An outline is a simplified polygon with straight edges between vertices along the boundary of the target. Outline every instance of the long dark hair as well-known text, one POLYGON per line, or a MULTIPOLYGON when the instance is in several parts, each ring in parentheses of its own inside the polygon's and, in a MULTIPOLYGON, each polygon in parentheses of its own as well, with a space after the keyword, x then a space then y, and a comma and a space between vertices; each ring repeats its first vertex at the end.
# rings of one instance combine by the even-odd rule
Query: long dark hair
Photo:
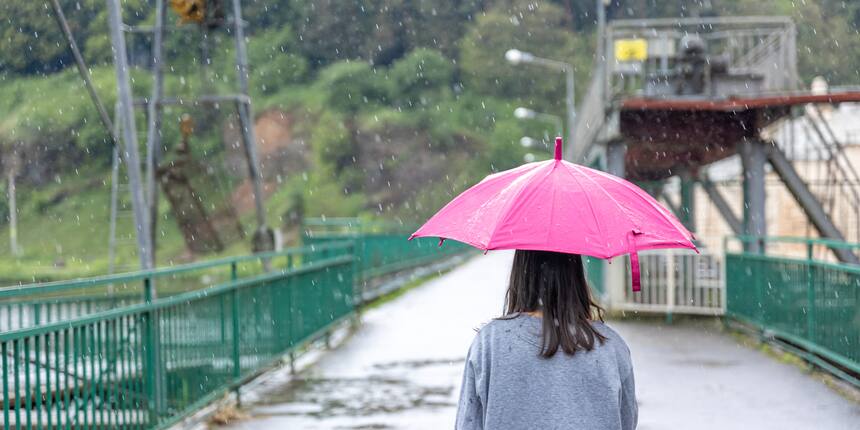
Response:
POLYGON ((527 312, 542 312, 542 335, 541 356, 548 358, 553 356, 559 349, 570 355, 581 349, 591 351, 597 342, 603 343, 606 338, 591 325, 593 320, 603 320, 604 310, 592 299, 585 276, 581 255, 542 251, 516 250, 505 305, 505 316, 511 316, 527 312))

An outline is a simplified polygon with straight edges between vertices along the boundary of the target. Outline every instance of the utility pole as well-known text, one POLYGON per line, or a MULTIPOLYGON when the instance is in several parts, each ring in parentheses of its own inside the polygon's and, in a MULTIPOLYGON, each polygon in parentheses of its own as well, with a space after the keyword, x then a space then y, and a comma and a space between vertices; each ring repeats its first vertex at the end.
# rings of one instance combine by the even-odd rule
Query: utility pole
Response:
MULTIPOLYGON (((137 137, 125 39, 123 32, 119 0, 107 0, 108 18, 117 82, 117 100, 119 107, 119 115, 118 122, 122 131, 122 139, 124 146, 124 153, 122 158, 126 161, 130 186, 132 209, 133 209, 140 263, 143 270, 151 269, 153 265, 150 226, 142 183, 141 166, 137 141, 137 137)), ((150 300, 154 298, 155 293, 153 287, 151 294, 150 300)))
POLYGON ((605 4, 606 0, 596 0, 597 28, 597 48, 596 53, 598 62, 602 62, 605 61, 604 42, 603 38, 605 30, 606 23, 605 4))
MULTIPOLYGON (((233 0, 233 19, 236 48, 236 66, 240 92, 243 97, 237 103, 237 107, 240 118, 243 146, 246 156, 255 204, 257 222, 258 226, 253 239, 254 252, 274 250, 274 237, 273 233, 266 224, 265 211, 262 187, 262 177, 259 169, 258 158, 256 150, 256 142, 248 86, 248 64, 240 0, 233 0)), ((269 262, 265 261, 264 266, 269 270, 269 262)))
POLYGON ((162 111, 161 100, 163 96, 163 43, 164 23, 166 12, 166 5, 164 0, 156 0, 155 21, 153 32, 152 59, 153 63, 153 85, 151 95, 147 105, 146 175, 146 198, 148 203, 150 228, 151 259, 155 265, 156 239, 156 229, 158 218, 158 185, 156 179, 156 174, 161 156, 161 129, 162 111))

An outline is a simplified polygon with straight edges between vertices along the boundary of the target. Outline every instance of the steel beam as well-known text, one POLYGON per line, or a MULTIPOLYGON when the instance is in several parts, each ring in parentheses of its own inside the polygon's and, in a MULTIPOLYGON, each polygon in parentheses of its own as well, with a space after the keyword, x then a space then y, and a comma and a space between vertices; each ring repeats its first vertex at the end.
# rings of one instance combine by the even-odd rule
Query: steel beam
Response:
MULTIPOLYGON (((842 241, 846 240, 843 235, 833 222, 821 204, 805 183, 783 152, 775 145, 767 145, 767 158, 788 189, 822 237, 842 241)), ((831 248, 838 259, 844 263, 860 264, 857 255, 845 248, 831 248)))
POLYGON ((725 199, 722 194, 705 174, 698 179, 702 186, 702 187, 719 212, 726 223, 735 235, 744 235, 744 226, 741 220, 736 216, 731 207, 725 199))
POLYGON ((681 199, 680 214, 680 219, 683 225, 691 232, 695 232, 696 228, 695 219, 695 198, 694 194, 696 178, 689 169, 683 169, 679 172, 680 184, 680 195, 681 199))
POLYGON ((152 102, 147 105, 146 168, 146 196, 149 210, 152 260, 155 264, 157 248, 156 243, 156 228, 158 220, 158 185, 156 179, 156 174, 161 156, 161 132, 162 106, 160 102, 163 95, 163 46, 164 24, 167 6, 164 0, 155 0, 155 24, 153 32, 152 58, 153 64, 153 85, 150 99, 152 102))
POLYGON ((661 195, 661 199, 666 207, 677 217, 680 218, 680 209, 678 205, 671 201, 670 197, 667 194, 663 193, 661 195))
POLYGON ((121 15, 121 8, 119 0, 107 0, 108 21, 113 52, 117 82, 117 96, 120 116, 117 121, 121 126, 124 149, 122 158, 126 161, 131 195, 131 200, 135 222, 139 257, 142 270, 152 269, 150 223, 143 189, 140 159, 137 140, 137 135, 132 98, 128 63, 125 40, 122 28, 121 15))
MULTIPOLYGON (((258 239, 269 234, 269 230, 266 223, 262 186, 262 176, 260 171, 256 149, 256 140, 250 102, 238 102, 237 106, 241 124, 243 145, 245 151, 256 209, 257 231, 255 235, 255 245, 261 243, 258 239)), ((236 63, 240 94, 247 97, 249 92, 249 72, 243 26, 241 24, 242 20, 240 0, 232 0, 233 10, 234 34, 236 48, 236 63)), ((255 251, 262 251, 271 249, 255 249, 255 251)))
POLYGON ((54 12, 54 16, 71 51, 75 60, 76 66, 91 99, 95 106, 100 119, 108 134, 111 139, 112 145, 119 146, 119 140, 115 132, 113 124, 101 100, 92 83, 89 71, 90 70, 82 56, 58 0, 52 0, 51 5, 54 12))
MULTIPOLYGON (((744 211, 743 222, 745 235, 763 238, 767 233, 765 215, 765 202, 766 198, 765 185, 765 170, 766 156, 765 145, 762 141, 755 139, 743 139, 739 145, 739 150, 743 168, 743 189, 744 211)), ((754 253, 764 252, 764 245, 762 241, 746 242, 746 251, 754 253)))
MULTIPOLYGON (((604 290, 608 292, 610 299, 610 307, 615 306, 623 302, 625 295, 626 284, 625 280, 626 272, 626 256, 619 256, 610 260, 606 260, 610 264, 604 266, 605 281, 604 290)), ((622 141, 614 140, 606 143, 606 162, 607 172, 618 177, 624 178, 625 173, 626 146, 622 141)))
POLYGON ((626 157, 626 145, 621 141, 615 140, 606 143, 606 160, 607 172, 613 175, 623 178, 625 177, 626 157))

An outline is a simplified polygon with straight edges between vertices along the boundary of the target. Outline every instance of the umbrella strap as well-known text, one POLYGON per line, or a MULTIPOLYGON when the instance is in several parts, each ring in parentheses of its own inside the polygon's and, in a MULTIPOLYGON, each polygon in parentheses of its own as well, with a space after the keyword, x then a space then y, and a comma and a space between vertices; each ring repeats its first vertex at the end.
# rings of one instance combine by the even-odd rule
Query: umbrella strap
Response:
POLYGON ((630 255, 631 269, 632 291, 637 292, 641 291, 641 279, 639 262, 638 253, 633 251, 630 255))
POLYGON ((634 235, 641 234, 636 230, 631 230, 628 234, 627 238, 628 244, 628 251, 630 255, 631 273, 631 283, 632 291, 637 292, 641 291, 641 277, 638 253, 636 250, 634 235))

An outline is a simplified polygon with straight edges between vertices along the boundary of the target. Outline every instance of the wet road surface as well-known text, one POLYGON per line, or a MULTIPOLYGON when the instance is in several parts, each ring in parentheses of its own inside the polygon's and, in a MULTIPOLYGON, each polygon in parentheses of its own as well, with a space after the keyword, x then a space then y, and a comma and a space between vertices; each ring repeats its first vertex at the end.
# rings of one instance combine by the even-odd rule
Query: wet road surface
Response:
MULTIPOLYGON (((268 390, 245 409, 250 418, 232 424, 229 429, 452 429, 464 357, 477 327, 500 313, 512 252, 496 252, 473 258, 464 265, 380 307, 367 312, 357 333, 335 350, 325 353, 316 364, 301 372, 293 382, 268 390)), ((860 429, 860 405, 846 400, 799 369, 741 345, 732 337, 720 332, 718 325, 707 322, 681 323, 669 326, 656 322, 609 321, 629 343, 633 354, 640 411, 640 429, 860 429)))

